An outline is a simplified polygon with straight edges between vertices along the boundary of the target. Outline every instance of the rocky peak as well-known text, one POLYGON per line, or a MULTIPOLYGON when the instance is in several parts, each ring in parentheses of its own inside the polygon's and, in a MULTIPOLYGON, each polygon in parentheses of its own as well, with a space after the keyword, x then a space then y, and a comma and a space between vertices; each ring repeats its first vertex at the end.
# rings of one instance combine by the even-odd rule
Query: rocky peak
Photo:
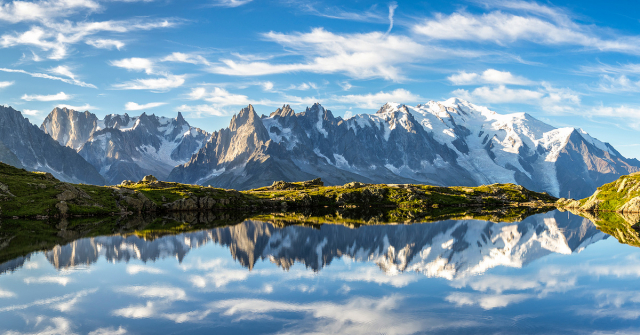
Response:
POLYGON ((274 117, 277 116, 281 117, 294 116, 295 114, 294 110, 292 109, 291 109, 290 105, 283 105, 283 107, 282 108, 278 108, 276 111, 270 114, 270 117, 274 117))
POLYGON ((387 102, 384 106, 380 107, 376 113, 377 114, 382 114, 391 112, 396 110, 401 107, 399 106, 403 106, 405 105, 401 105, 394 102, 387 102))

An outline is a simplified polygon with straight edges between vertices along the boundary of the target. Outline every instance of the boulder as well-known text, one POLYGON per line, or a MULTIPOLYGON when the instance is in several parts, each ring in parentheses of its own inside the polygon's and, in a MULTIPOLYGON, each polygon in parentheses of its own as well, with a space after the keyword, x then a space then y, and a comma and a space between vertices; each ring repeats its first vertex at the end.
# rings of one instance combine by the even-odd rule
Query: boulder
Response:
POLYGON ((158 181, 158 180, 155 176, 151 175, 146 175, 148 176, 143 177, 142 182, 146 182, 148 183, 158 181))

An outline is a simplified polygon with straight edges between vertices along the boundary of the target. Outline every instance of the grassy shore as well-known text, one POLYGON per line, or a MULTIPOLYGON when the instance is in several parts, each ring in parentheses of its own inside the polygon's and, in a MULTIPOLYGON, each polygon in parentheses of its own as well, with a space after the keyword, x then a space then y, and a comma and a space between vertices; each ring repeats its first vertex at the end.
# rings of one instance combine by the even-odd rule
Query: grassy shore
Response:
POLYGON ((21 218, 35 218, 113 215, 140 213, 164 213, 168 212, 224 210, 229 209, 270 211, 328 207, 365 207, 374 206, 423 210, 427 208, 466 207, 552 207, 556 199, 544 193, 535 193, 515 184, 497 184, 474 187, 440 187, 423 185, 373 184, 350 183, 342 186, 323 186, 320 180, 293 183, 276 182, 271 186, 242 192, 217 188, 158 181, 150 177, 138 182, 124 182, 120 185, 107 187, 61 182, 48 173, 31 172, 0 163, 0 217, 21 218))

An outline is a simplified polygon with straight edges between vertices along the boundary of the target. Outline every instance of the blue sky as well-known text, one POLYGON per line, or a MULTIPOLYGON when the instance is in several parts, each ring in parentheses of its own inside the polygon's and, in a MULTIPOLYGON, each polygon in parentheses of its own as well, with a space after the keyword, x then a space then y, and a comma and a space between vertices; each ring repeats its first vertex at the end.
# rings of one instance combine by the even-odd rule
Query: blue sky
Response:
POLYGON ((413 105, 457 96, 501 113, 526 112, 556 127, 581 127, 593 136, 611 143, 626 156, 640 158, 640 17, 640 5, 633 1, 598 2, 594 1, 529 2, 525 1, 408 1, 386 2, 217 0, 197 1, 157 0, 84 0, 0 1, 0 104, 13 106, 38 125, 55 106, 70 106, 102 116, 113 113, 140 114, 144 112, 173 117, 181 110, 190 123, 211 132, 228 125, 231 115, 251 102, 259 114, 268 114, 286 102, 298 112, 317 101, 340 116, 374 112, 388 100, 413 105))

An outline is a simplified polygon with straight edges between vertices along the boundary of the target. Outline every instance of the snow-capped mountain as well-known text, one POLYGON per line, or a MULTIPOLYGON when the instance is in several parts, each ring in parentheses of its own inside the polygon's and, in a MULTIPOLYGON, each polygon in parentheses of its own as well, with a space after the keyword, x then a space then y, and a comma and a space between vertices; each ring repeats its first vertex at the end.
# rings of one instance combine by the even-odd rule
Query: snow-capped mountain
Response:
POLYGON ((95 114, 87 112, 82 113, 64 108, 56 108, 47 117, 41 126, 42 130, 58 142, 75 150, 104 176, 109 184, 117 184, 124 180, 140 180, 144 175, 152 174, 161 179, 166 178, 173 168, 188 161, 203 145, 210 135, 201 129, 190 126, 179 112, 175 119, 144 114, 136 116, 110 114, 100 121, 95 114))
POLYGON ((137 236, 105 236, 93 238, 84 238, 46 252, 47 259, 58 269, 93 263, 102 257, 111 262, 138 259, 146 262, 166 258, 175 258, 182 261, 190 250, 213 242, 228 247, 232 257, 241 264, 251 270, 258 260, 268 260, 287 270, 297 262, 315 271, 319 271, 336 259, 347 257, 356 261, 376 263, 386 274, 392 275, 402 272, 418 272, 430 277, 453 279, 482 273, 494 267, 522 267, 551 253, 569 254, 579 252, 591 244, 609 237, 597 229, 590 221, 577 216, 568 217, 557 211, 529 217, 520 222, 500 223, 473 220, 445 221, 423 224, 365 226, 355 229, 340 225, 324 224, 319 229, 295 225, 278 227, 267 222, 249 221, 226 227, 147 240, 137 236))
POLYGON ((24 118, 20 112, 10 107, 0 106, 0 161, 10 165, 34 171, 48 172, 60 180, 68 182, 104 185, 105 181, 95 168, 84 160, 76 151, 61 145, 46 134, 36 126, 30 123, 28 119, 24 118))
POLYGON ((441 102, 431 102, 413 107, 389 102, 374 114, 360 114, 344 120, 317 104, 297 114, 287 105, 268 116, 259 117, 252 106, 242 109, 231 121, 230 127, 214 133, 202 149, 187 163, 174 169, 168 180, 224 187, 246 189, 270 184, 275 180, 297 181, 320 177, 328 184, 341 184, 352 181, 376 183, 423 183, 446 186, 459 185, 469 186, 496 183, 516 183, 536 191, 545 191, 556 196, 588 197, 598 187, 625 174, 640 171, 640 161, 625 158, 610 145, 593 138, 581 129, 552 127, 525 113, 501 114, 456 98, 441 102))

